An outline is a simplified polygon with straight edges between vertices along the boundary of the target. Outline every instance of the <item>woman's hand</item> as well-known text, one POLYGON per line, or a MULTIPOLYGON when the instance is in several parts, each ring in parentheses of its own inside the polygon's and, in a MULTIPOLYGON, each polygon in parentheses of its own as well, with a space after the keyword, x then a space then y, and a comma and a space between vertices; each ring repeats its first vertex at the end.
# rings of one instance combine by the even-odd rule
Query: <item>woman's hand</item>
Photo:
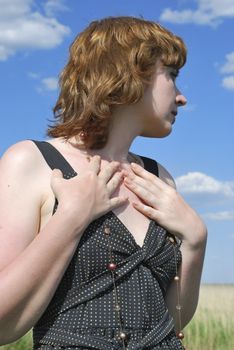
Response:
POLYGON ((142 203, 132 203, 135 209, 136 209, 145 215, 154 220, 160 225, 173 234, 175 234, 179 239, 188 243, 192 248, 204 240, 206 233, 206 229, 204 223, 194 210, 188 205, 177 191, 159 178, 133 162, 131 165, 132 173, 124 171, 124 183, 126 187, 137 195, 141 199, 142 203))
POLYGON ((61 210, 69 216, 69 220, 72 220, 79 225, 81 220, 88 224, 109 211, 126 203, 128 199, 127 197, 111 197, 114 192, 120 184, 123 178, 123 172, 118 171, 119 166, 119 162, 112 162, 101 168, 101 160, 100 156, 93 156, 90 161, 86 172, 68 180, 64 179, 60 170, 57 169, 53 171, 51 181, 51 186, 55 196, 59 202, 58 210, 61 210))
POLYGON ((180 248, 182 255, 182 263, 177 273, 180 280, 180 298, 182 307, 181 318, 181 325, 178 321, 178 315, 176 310, 177 302, 178 284, 173 280, 166 292, 165 300, 169 311, 173 317, 175 322, 175 329, 180 330, 190 321, 195 312, 198 300, 200 282, 205 252, 207 234, 205 225, 201 219, 197 214, 183 199, 175 189, 156 176, 147 171, 136 163, 130 165, 133 172, 124 172, 125 178, 124 182, 128 189, 132 191, 141 199, 142 203, 133 203, 133 206, 140 212, 154 220, 160 225, 173 234, 174 234, 183 242, 180 248))

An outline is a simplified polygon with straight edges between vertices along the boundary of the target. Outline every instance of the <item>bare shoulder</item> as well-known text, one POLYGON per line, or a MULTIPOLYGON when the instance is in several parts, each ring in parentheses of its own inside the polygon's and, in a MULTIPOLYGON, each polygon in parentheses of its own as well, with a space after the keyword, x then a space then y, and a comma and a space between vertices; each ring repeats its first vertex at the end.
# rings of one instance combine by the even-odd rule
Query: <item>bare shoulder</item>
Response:
POLYGON ((159 178, 161 179, 166 183, 172 187, 176 189, 176 185, 174 180, 172 176, 164 166, 163 166, 159 163, 158 162, 158 166, 159 178))
POLYGON ((27 170, 33 171, 32 163, 34 165, 38 164, 39 159, 38 152, 35 146, 32 141, 28 140, 24 140, 26 141, 21 141, 9 147, 6 151, 2 156, 0 161, 0 165, 3 170, 7 167, 7 168, 10 167, 11 169, 15 168, 15 170, 21 172, 27 170))
POLYGON ((40 210, 44 193, 44 174, 46 174, 46 168, 43 164, 43 160, 34 143, 28 140, 19 142, 9 147, 0 160, 0 239, 1 243, 0 248, 0 269, 10 263, 34 238, 39 231, 40 223, 40 210))
POLYGON ((35 197, 38 203, 42 197, 42 191, 44 179, 47 176, 44 176, 47 170, 41 155, 36 146, 33 142, 29 140, 21 141, 9 147, 0 159, 0 192, 7 198, 8 196, 14 198, 14 203, 12 203, 12 209, 19 196, 22 203, 28 198, 35 197))
POLYGON ((43 190, 48 180, 51 171, 44 160, 35 143, 29 140, 24 140, 26 141, 21 141, 9 147, 3 155, 0 160, 0 191, 2 192, 6 187, 11 188, 12 192, 16 192, 21 193, 24 191, 25 195, 32 196, 32 195, 36 196, 38 200, 42 200, 43 194, 43 190), (31 192, 28 192, 30 188, 31 192))

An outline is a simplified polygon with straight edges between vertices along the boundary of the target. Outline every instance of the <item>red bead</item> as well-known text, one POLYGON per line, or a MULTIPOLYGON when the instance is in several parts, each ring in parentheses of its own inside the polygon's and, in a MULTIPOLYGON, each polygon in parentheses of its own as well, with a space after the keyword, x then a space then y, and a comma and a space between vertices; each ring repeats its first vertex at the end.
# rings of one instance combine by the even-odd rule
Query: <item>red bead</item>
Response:
POLYGON ((181 341, 184 337, 184 333, 182 332, 180 332, 176 334, 177 338, 179 338, 181 341))
POLYGON ((110 271, 114 271, 117 267, 118 266, 114 263, 110 263, 108 264, 108 268, 110 271))

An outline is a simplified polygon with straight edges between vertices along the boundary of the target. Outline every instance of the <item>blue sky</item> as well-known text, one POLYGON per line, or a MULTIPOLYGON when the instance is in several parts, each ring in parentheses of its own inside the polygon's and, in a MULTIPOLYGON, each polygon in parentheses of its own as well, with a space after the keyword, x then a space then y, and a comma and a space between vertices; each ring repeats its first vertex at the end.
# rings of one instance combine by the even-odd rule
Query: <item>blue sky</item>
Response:
POLYGON ((0 98, 1 102, 0 155, 12 144, 24 139, 44 139, 46 127, 53 116, 51 110, 58 94, 57 83, 58 74, 66 62, 68 55, 68 48, 75 36, 92 20, 108 16, 128 15, 133 16, 142 16, 146 19, 157 21, 184 39, 188 48, 188 60, 178 79, 178 86, 187 97, 188 103, 186 107, 181 109, 171 135, 164 139, 137 138, 131 148, 133 152, 154 158, 166 167, 175 179, 179 190, 184 197, 200 214, 205 220, 209 230, 208 244, 202 281, 206 283, 234 283, 234 164, 233 160, 234 142, 233 132, 234 128, 234 47, 233 40, 234 16, 234 0, 143 0, 97 0, 39 0, 0 0, 0 98))

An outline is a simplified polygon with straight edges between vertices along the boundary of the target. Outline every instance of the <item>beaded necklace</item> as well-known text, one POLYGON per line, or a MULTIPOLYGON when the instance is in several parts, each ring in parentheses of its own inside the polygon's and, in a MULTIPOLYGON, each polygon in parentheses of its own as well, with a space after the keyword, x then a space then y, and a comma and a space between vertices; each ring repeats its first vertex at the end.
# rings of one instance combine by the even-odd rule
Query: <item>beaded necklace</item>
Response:
MULTIPOLYGON (((117 337, 119 341, 122 341, 123 349, 126 350, 126 342, 128 338, 128 335, 124 328, 122 316, 121 312, 120 299, 119 301, 115 280, 117 265, 113 260, 112 251, 110 240, 111 231, 109 227, 104 227, 104 233, 108 241, 108 248, 109 262, 107 267, 111 274, 113 287, 113 295, 114 309, 115 309, 119 325, 119 332, 117 337)), ((175 247, 176 241, 172 236, 168 236, 168 238, 173 245, 173 249, 175 265, 175 270, 176 274, 174 280, 176 284, 177 298, 176 306, 177 318, 179 327, 179 331, 176 334, 177 338, 181 340, 185 337, 182 331, 181 312, 182 307, 180 300, 180 279, 178 273, 177 265, 176 260, 176 251, 175 247)), ((136 163, 142 165, 138 159, 131 153, 130 155, 136 163)))
MULTIPOLYGON (((118 340, 122 341, 123 349, 126 350, 126 340, 128 339, 128 335, 124 329, 122 317, 121 312, 121 308, 116 286, 115 279, 116 272, 117 266, 113 259, 111 246, 110 239, 111 231, 109 227, 104 227, 104 233, 108 241, 109 262, 107 268, 111 272, 113 288, 113 294, 114 308, 116 312, 119 325, 119 332, 117 336, 118 340)), ((175 334, 181 341, 184 337, 184 333, 180 330, 182 329, 181 322, 181 309, 182 307, 180 301, 180 286, 179 282, 180 280, 178 274, 177 266, 176 261, 176 253, 175 246, 176 242, 174 238, 170 236, 169 239, 173 246, 174 257, 176 270, 176 275, 174 279, 176 283, 177 297, 177 301, 176 308, 179 327, 179 331, 175 334)))

